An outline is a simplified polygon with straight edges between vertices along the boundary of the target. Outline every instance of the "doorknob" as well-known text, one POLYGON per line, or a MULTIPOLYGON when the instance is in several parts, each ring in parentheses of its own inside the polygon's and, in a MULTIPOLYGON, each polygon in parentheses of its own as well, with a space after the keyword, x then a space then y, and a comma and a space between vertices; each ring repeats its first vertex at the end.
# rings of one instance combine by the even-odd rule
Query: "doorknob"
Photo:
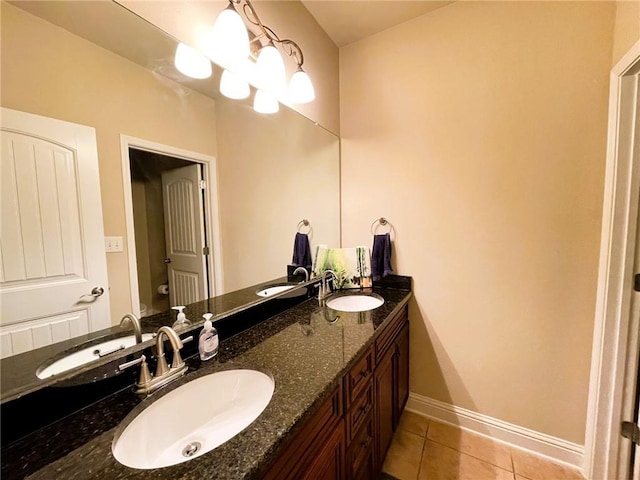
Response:
POLYGON ((165 264, 170 264, 171 262, 171 258, 165 258, 164 261, 165 264))
POLYGON ((105 290, 101 287, 95 287, 91 290, 90 294, 85 294, 80 297, 80 301, 86 298, 87 297, 91 297, 94 299, 103 295, 104 291, 105 290))
POLYGON ((95 287, 91 290, 91 294, 90 295, 94 297, 98 297, 102 295, 104 293, 104 289, 101 287, 95 287))

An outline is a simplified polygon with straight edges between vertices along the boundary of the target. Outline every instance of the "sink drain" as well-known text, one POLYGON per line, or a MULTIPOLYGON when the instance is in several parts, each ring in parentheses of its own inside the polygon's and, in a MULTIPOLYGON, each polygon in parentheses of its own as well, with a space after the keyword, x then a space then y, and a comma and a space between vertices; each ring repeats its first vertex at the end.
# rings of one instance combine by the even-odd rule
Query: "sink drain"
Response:
POLYGON ((201 443, 199 442, 192 442, 188 444, 187 444, 182 451, 182 455, 187 458, 191 457, 199 451, 201 447, 201 443))

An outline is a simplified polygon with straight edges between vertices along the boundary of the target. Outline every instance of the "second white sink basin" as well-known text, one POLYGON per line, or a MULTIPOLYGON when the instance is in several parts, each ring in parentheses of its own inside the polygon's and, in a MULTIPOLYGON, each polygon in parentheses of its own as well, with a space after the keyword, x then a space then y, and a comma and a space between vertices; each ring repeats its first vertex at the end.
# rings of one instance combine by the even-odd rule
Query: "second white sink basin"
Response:
POLYGON ((296 289, 297 285, 282 284, 284 285, 274 285, 257 291, 256 294, 262 297, 270 297, 274 295, 280 294, 284 292, 289 292, 279 296, 278 298, 291 298, 305 295, 307 291, 303 288, 296 289))
MULTIPOLYGON (((120 337, 100 343, 92 345, 88 347, 69 354, 38 370, 36 374, 38 378, 44 379, 49 377, 89 363, 98 359, 110 353, 134 346, 136 342, 134 334, 128 336, 120 337)), ((153 338, 153 334, 149 333, 141 335, 143 342, 153 338)))
POLYGON ((213 373, 188 382, 154 401, 149 406, 138 411, 138 407, 124 419, 112 443, 112 452, 117 461, 126 466, 139 469, 150 469, 166 467, 190 460, 214 449, 235 436, 252 423, 263 411, 271 400, 275 387, 273 379, 267 374, 254 370, 239 369, 213 373))
POLYGON ((326 306, 335 310, 346 312, 360 312, 372 310, 379 307, 384 303, 384 299, 378 295, 372 294, 363 295, 361 294, 348 294, 331 297, 326 301, 326 306))

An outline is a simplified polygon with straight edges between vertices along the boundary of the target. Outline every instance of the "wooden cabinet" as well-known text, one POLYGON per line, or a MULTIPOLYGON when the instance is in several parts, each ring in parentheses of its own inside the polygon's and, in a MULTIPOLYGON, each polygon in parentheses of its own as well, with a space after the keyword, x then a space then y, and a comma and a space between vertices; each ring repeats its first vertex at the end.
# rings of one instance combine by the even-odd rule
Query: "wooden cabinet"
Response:
POLYGON ((305 469, 296 477, 305 480, 339 480, 344 478, 345 460, 344 428, 341 422, 334 430, 332 434, 317 454, 309 466, 305 469))
POLYGON ((380 333, 369 349, 358 358, 331 395, 290 441, 281 454, 261 478, 271 480, 299 479, 318 480, 366 480, 377 478, 408 397, 409 389, 409 326, 406 305, 387 325, 380 333))
POLYGON ((394 365, 396 380, 397 399, 396 399, 394 415, 394 424, 396 428, 399 420, 408 399, 409 391, 409 325, 407 321, 402 328, 396 342, 396 347, 394 365))
POLYGON ((343 409, 342 385, 339 385, 308 421, 300 428, 297 434, 289 441, 282 454, 278 457, 261 478, 271 480, 310 478, 310 473, 326 475, 318 478, 334 479, 344 479, 345 451, 343 409), (327 469, 317 464, 316 460, 322 457, 325 463, 333 464, 335 462, 339 463, 340 468, 325 465, 327 469), (331 472, 337 475, 331 478, 331 472))
POLYGON ((395 316, 376 341, 375 346, 376 365, 374 375, 376 433, 376 468, 380 470, 408 397, 409 389, 409 330, 407 306, 395 316))
POLYGON ((376 404, 375 409, 376 433, 376 466, 381 468, 384 457, 391 443, 394 431, 395 424, 394 396, 394 367, 393 363, 394 353, 394 349, 389 349, 384 357, 381 358, 376 368, 374 379, 376 404))
POLYGON ((346 468, 347 478, 351 480, 362 479, 369 479, 374 478, 375 468, 375 426, 373 414, 368 414, 365 421, 352 440, 347 451, 347 464, 346 468))
POLYGON ((373 351, 370 347, 361 357, 344 377, 345 393, 345 409, 347 448, 346 478, 350 480, 360 478, 371 478, 370 476, 375 470, 375 430, 374 415, 375 401, 373 379, 374 372, 373 351))

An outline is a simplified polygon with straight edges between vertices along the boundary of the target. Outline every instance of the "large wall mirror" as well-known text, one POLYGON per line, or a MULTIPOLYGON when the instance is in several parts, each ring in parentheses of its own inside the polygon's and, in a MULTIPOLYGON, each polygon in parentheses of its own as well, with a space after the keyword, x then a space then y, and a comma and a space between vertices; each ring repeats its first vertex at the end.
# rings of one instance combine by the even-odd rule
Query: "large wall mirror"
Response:
MULTIPOLYGON (((163 210, 163 177, 186 169, 210 185, 204 205, 203 238, 212 260, 205 266, 209 280, 205 295, 217 296, 286 276, 300 222, 307 219, 310 244, 340 244, 339 137, 282 104, 278 113, 269 115, 255 113, 249 102, 229 100, 216 94, 220 74, 215 65, 212 79, 194 81, 181 76, 173 66, 176 40, 115 2, 94 1, 2 1, 2 56, 1 107, 95 128, 97 145, 104 235, 116 242, 113 253, 106 253, 110 315, 107 325, 117 326, 125 313, 142 311, 151 314, 169 309, 170 303, 166 248, 167 228, 163 210)), ((10 335, 2 335, 3 368, 9 359, 29 354, 12 350, 10 335)), ((25 389, 32 389, 38 381, 34 373, 13 371, 13 376, 32 379, 25 389)), ((75 337, 72 328, 67 330, 64 344, 87 337, 84 330, 75 337)), ((3 333, 20 330, 14 323, 1 322, 3 333)), ((21 351, 36 349, 39 344, 33 342, 21 351)), ((55 336, 48 335, 48 344, 56 345, 55 336)), ((19 369, 19 362, 12 362, 11 369, 19 369)))

